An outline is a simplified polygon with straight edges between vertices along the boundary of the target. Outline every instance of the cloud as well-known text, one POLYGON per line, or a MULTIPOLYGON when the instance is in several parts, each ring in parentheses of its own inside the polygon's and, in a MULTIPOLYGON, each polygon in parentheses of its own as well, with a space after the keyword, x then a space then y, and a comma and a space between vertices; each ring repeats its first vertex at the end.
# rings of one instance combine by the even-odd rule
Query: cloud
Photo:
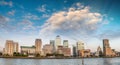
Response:
POLYGON ((40 12, 46 12, 46 5, 45 4, 43 5, 38 7, 37 10, 40 12))
POLYGON ((22 17, 26 19, 37 20, 41 20, 39 19, 41 18, 36 15, 34 15, 30 13, 29 13, 24 16, 22 17))
POLYGON ((11 20, 9 18, 4 16, 0 15, 0 28, 2 28, 6 27, 6 24, 11 20))
POLYGON ((47 14, 43 14, 42 17, 42 18, 46 18, 51 17, 47 14))
POLYGON ((35 29, 35 27, 34 27, 32 22, 29 20, 24 20, 21 22, 17 24, 23 27, 21 28, 24 30, 28 30, 35 29))
POLYGON ((15 13, 15 10, 11 10, 13 11, 9 11, 8 14, 8 15, 12 15, 12 17, 15 13))
POLYGON ((60 11, 56 13, 53 13, 46 22, 47 23, 43 23, 45 24, 41 27, 40 34, 51 34, 53 33, 60 34, 68 36, 72 35, 75 36, 75 35, 78 36, 85 36, 94 34, 94 31, 96 31, 102 23, 101 20, 102 22, 102 14, 101 14, 97 12, 92 12, 90 11, 90 7, 84 6, 83 8, 83 5, 79 4, 77 4, 79 7, 82 6, 81 8, 77 8, 73 7, 69 8, 68 11, 60 11))
POLYGON ((120 29, 116 30, 118 31, 108 30, 106 30, 106 31, 100 34, 99 34, 98 38, 103 39, 103 38, 112 39, 120 38, 120 29))
POLYGON ((0 0, 0 5, 7 5, 11 7, 13 6, 13 2, 11 1, 7 2, 3 0, 1 2, 0 0))

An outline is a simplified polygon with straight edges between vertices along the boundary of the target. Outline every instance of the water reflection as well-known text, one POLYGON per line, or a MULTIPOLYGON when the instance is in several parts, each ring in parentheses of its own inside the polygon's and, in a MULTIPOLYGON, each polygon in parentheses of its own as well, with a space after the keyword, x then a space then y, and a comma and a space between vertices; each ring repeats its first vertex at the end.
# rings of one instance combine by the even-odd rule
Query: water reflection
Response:
MULTIPOLYGON (((82 59, 10 59, 0 58, 0 65, 82 65, 82 59)), ((84 60, 84 64, 87 65, 120 65, 120 58, 85 58, 84 60)))

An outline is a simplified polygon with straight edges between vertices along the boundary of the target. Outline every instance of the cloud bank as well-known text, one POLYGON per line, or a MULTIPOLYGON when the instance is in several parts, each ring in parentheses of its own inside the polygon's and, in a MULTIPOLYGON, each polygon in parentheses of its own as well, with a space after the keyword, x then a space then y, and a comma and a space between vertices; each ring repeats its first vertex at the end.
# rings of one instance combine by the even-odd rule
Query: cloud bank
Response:
POLYGON ((78 37, 78 35, 80 36, 84 36, 93 34, 94 32, 95 31, 99 28, 102 23, 103 22, 101 22, 103 18, 102 14, 101 14, 97 12, 92 12, 90 11, 90 7, 81 5, 80 3, 76 3, 77 8, 73 7, 69 8, 68 11, 60 11, 56 13, 53 13, 52 15, 41 28, 40 33, 40 34, 44 35, 45 34, 50 35, 54 33, 68 36, 72 35, 76 35, 76 33, 78 37))

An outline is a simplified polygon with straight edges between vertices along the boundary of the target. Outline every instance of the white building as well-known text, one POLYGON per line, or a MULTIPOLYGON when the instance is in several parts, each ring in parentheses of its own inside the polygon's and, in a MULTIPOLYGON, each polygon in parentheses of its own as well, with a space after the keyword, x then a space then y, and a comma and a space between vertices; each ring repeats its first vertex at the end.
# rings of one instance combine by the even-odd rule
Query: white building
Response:
POLYGON ((28 55, 26 54, 30 55, 34 55, 35 53, 35 46, 21 46, 21 53, 25 55, 28 55))
POLYGON ((64 47, 68 48, 69 44, 68 45, 68 40, 63 40, 63 47, 64 47))
POLYGON ((56 37, 55 42, 55 46, 56 50, 59 48, 57 47, 61 45, 61 39, 59 35, 57 36, 56 37))
POLYGON ((77 50, 84 50, 84 43, 80 41, 78 41, 76 45, 77 46, 77 50))

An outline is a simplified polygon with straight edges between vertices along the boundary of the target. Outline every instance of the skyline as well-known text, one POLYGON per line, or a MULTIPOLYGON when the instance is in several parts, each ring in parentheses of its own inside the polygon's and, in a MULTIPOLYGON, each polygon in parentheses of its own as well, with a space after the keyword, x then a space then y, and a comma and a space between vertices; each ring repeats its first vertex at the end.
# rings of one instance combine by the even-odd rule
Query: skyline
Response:
POLYGON ((110 39, 110 43, 111 47, 117 49, 115 50, 120 50, 119 46, 120 34, 119 36, 120 30, 120 17, 119 13, 120 9, 119 4, 119 0, 99 0, 101 1, 95 0, 73 0, 75 1, 69 0, 55 0, 51 1, 47 0, 35 0, 37 1, 29 0, 25 0, 27 1, 22 0, 18 1, 12 0, 13 1, 5 0, 1 0, 0 3, 0 47, 4 48, 5 40, 7 40, 8 39, 17 41, 21 45, 33 45, 36 38, 41 38, 43 42, 43 44, 45 44, 49 43, 49 40, 55 39, 56 35, 60 35, 62 39, 68 39, 71 45, 73 44, 75 45, 78 40, 82 41, 93 50, 99 45, 101 46, 102 44, 101 40, 105 38, 110 39), (35 5, 30 5, 33 4, 35 5))

